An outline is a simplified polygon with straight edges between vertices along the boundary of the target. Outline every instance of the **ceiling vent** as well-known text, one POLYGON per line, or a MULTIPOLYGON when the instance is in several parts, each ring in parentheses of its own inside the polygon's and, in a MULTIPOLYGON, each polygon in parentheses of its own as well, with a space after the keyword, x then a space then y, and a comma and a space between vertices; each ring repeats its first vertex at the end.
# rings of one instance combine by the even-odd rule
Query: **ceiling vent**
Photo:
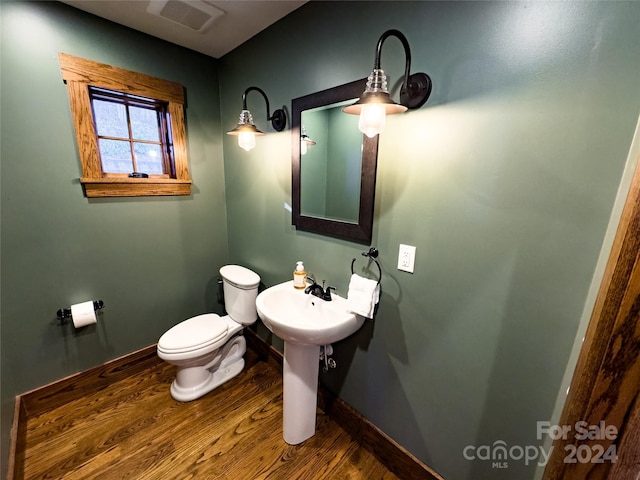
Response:
POLYGON ((147 8, 147 12, 157 15, 179 24, 197 32, 201 33, 207 30, 217 18, 222 16, 226 13, 218 8, 208 3, 198 0, 150 0, 149 4, 147 8))

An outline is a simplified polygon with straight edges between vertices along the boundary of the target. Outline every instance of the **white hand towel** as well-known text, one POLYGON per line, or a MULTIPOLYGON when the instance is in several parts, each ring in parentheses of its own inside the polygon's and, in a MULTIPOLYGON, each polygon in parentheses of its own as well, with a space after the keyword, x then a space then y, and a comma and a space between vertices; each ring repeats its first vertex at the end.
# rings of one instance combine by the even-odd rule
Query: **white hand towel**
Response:
POLYGON ((347 298, 348 306, 351 312, 361 315, 367 318, 373 318, 374 309, 379 300, 380 287, 377 281, 364 278, 356 274, 352 274, 349 285, 347 298))

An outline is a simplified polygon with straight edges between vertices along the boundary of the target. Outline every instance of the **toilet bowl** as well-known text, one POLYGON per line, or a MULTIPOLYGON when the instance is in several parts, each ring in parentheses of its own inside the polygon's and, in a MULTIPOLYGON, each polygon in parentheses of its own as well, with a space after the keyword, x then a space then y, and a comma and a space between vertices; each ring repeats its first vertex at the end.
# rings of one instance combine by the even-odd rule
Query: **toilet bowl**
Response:
POLYGON ((174 326, 161 336, 157 345, 157 353, 160 358, 169 363, 177 366, 176 379, 172 382, 170 391, 173 398, 184 402, 197 399, 239 374, 245 366, 243 356, 246 351, 246 343, 242 333, 245 326, 252 324, 257 320, 257 313, 255 304, 260 278, 255 272, 238 265, 227 265, 220 269, 223 285, 224 298, 227 315, 221 316, 211 313, 199 315, 188 319, 174 326))

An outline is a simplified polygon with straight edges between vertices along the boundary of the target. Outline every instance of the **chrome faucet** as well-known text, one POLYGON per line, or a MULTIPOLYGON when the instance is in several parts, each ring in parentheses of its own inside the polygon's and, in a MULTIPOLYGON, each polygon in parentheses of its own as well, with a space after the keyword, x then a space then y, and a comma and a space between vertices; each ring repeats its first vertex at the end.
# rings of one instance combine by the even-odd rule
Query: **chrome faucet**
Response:
POLYGON ((315 278, 307 276, 307 280, 311 282, 311 284, 304 291, 305 294, 310 294, 326 301, 331 301, 331 289, 335 290, 335 287, 330 286, 325 289, 324 287, 325 281, 323 280, 322 286, 316 283, 315 278))

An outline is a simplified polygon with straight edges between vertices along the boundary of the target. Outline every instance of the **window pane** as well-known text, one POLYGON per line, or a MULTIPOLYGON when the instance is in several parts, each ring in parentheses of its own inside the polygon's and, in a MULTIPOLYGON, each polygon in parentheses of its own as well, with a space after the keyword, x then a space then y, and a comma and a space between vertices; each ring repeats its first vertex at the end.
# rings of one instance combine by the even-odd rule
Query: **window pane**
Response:
POLYGON ((159 145, 138 143, 134 143, 134 150, 136 158, 137 171, 141 173, 154 174, 163 174, 163 160, 161 151, 159 145))
POLYGON ((128 138, 129 136, 126 117, 126 110, 124 105, 100 100, 94 100, 93 103, 96 127, 98 135, 115 137, 128 138))
POLYGON ((157 115, 156 111, 137 107, 130 107, 130 115, 133 138, 139 140, 160 141, 157 115))
POLYGON ((99 139, 99 145, 103 172, 108 173, 129 173, 133 172, 133 166, 129 142, 113 140, 99 139))

